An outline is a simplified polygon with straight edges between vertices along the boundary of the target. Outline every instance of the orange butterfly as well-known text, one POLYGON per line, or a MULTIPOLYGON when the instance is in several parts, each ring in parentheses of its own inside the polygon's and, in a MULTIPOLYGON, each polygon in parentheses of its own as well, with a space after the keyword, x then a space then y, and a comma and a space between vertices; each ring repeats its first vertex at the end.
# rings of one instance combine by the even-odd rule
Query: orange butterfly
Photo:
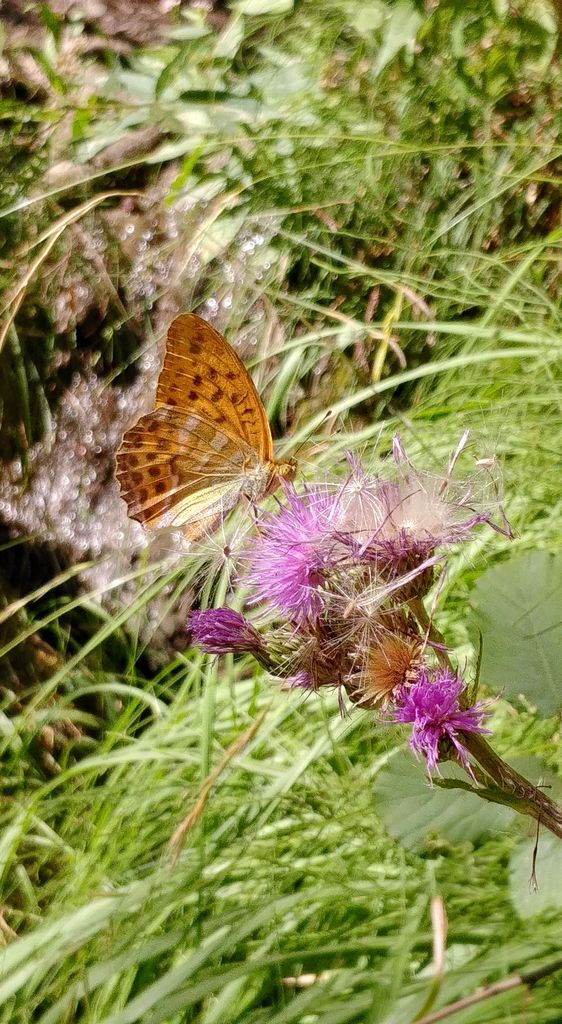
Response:
POLYGON ((158 383, 155 410, 141 417, 134 427, 126 432, 116 457, 116 475, 131 517, 152 528, 181 527, 187 539, 195 539, 217 527, 225 514, 245 497, 254 503, 277 489, 281 479, 293 480, 296 468, 296 461, 275 462, 271 432, 262 402, 244 365, 226 340, 205 321, 194 314, 182 314, 173 321, 168 331, 164 362, 158 383))

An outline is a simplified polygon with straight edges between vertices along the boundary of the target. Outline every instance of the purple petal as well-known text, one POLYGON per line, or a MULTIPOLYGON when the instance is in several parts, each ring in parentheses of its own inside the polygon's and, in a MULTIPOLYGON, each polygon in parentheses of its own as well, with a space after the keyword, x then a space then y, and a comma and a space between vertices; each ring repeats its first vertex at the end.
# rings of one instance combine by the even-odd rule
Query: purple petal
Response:
POLYGON ((423 668, 412 686, 401 686, 394 709, 393 721, 412 724, 411 747, 414 752, 425 757, 429 774, 438 773, 439 750, 441 741, 447 738, 455 748, 462 765, 472 774, 467 752, 459 739, 459 732, 488 733, 482 723, 487 714, 485 703, 481 702, 465 708, 461 707, 460 700, 464 685, 461 679, 445 669, 428 670, 423 668))
POLYGON ((291 620, 298 623, 315 620, 321 615, 324 605, 322 590, 325 570, 333 562, 335 547, 334 537, 338 504, 337 497, 320 492, 310 492, 301 497, 294 490, 286 488, 286 506, 281 506, 278 512, 263 519, 260 525, 260 532, 248 554, 249 568, 242 581, 254 589, 252 603, 264 602, 272 605, 291 620))

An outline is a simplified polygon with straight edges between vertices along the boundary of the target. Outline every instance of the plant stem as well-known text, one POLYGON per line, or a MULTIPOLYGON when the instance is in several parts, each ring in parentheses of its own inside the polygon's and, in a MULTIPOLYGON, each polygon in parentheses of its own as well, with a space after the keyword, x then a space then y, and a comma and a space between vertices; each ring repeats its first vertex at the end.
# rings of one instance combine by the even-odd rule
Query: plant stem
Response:
MULTIPOLYGON (((459 731, 459 738, 464 747, 486 774, 493 786, 486 786, 486 799, 493 799, 494 787, 498 792, 496 802, 513 807, 518 812, 531 817, 562 839, 562 808, 548 797, 545 793, 515 770, 498 756, 481 734, 459 731)), ((443 638, 433 625, 421 600, 416 598, 411 604, 411 610, 428 638, 439 643, 436 654, 442 664, 454 672, 449 657, 443 649, 443 638)), ((478 793, 478 788, 473 788, 473 792, 478 793)))
POLYGON ((550 830, 553 834, 562 839, 562 808, 548 797, 544 792, 524 777, 499 757, 486 741, 482 735, 474 733, 459 733, 459 738, 466 749, 482 768, 500 791, 512 799, 508 803, 520 812, 533 818, 550 830))

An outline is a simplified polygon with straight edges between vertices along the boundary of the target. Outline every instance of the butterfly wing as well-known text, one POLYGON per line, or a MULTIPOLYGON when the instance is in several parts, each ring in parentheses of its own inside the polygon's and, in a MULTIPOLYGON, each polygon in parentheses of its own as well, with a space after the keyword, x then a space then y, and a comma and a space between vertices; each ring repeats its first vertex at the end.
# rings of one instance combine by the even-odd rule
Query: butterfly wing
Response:
POLYGON ((247 442, 194 413, 187 415, 178 408, 163 406, 144 416, 127 432, 116 457, 117 464, 116 473, 130 516, 148 526, 161 528, 182 527, 188 539, 195 539, 214 527, 226 512, 236 504, 242 495, 253 488, 265 490, 268 471, 260 462, 254 449, 247 442))
POLYGON ((246 442, 254 450, 260 462, 269 462, 273 457, 273 445, 270 428, 261 399, 244 365, 236 353, 221 335, 204 320, 194 314, 182 314, 173 321, 168 331, 164 364, 159 378, 156 401, 157 407, 171 406, 200 417, 203 421, 214 424, 221 430, 246 442))
POLYGON ((224 338, 205 321, 193 314, 184 314, 174 320, 168 331, 164 362, 158 383, 155 411, 144 416, 125 435, 117 456, 117 477, 131 517, 150 527, 182 527, 186 536, 192 540, 216 526, 224 514, 238 502, 244 493, 256 501, 267 492, 271 484, 274 463, 271 433, 263 405, 248 373, 240 359, 224 338))

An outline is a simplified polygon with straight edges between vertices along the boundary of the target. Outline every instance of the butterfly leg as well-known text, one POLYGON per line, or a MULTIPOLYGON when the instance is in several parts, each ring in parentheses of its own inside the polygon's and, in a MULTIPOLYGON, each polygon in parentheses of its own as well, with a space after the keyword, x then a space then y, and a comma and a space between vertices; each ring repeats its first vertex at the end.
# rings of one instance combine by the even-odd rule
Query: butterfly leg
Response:
POLYGON ((254 501, 247 495, 242 495, 242 501, 251 520, 255 528, 259 531, 259 510, 254 501))

